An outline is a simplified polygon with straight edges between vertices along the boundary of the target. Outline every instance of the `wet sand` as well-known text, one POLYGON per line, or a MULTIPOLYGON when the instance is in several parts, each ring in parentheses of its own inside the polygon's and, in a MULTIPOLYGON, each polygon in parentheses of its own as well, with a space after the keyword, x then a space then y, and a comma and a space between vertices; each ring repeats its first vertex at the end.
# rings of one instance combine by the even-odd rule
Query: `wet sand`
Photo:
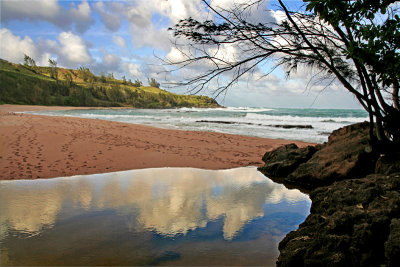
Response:
MULTIPOLYGON (((55 110, 77 109, 73 107, 50 107, 34 106, 0 105, 0 179, 28 179, 47 178, 128 170, 135 169, 165 167, 190 167, 208 169, 223 169, 247 166, 259 166, 263 163, 261 159, 265 152, 285 144, 292 143, 292 141, 251 137, 217 133, 160 129, 153 127, 100 120, 75 118, 42 116, 16 113, 22 111, 55 110)), ((305 146, 310 144, 296 141, 299 146, 305 146)))

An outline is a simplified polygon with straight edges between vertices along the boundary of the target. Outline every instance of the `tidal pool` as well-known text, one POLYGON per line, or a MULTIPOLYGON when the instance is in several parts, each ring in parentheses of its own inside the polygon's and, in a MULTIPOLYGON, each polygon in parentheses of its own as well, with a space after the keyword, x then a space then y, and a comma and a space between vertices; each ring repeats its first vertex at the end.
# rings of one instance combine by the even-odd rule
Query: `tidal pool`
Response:
POLYGON ((0 254, 1 265, 190 265, 251 265, 274 266, 278 255, 278 244, 287 233, 296 229, 309 213, 311 202, 308 196, 297 190, 292 190, 271 181, 253 167, 214 171, 188 168, 169 168, 137 170, 112 173, 49 179, 8 181, 0 181, 0 254))

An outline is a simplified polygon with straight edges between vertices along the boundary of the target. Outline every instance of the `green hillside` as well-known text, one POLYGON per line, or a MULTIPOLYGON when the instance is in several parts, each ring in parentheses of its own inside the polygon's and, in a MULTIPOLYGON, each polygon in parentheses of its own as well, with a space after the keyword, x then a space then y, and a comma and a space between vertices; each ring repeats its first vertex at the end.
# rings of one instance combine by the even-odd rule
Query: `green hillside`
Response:
POLYGON ((43 105, 74 106, 115 107, 156 108, 193 107, 219 107, 218 103, 213 99, 205 96, 195 96, 174 94, 156 87, 144 86, 138 81, 134 82, 114 79, 113 75, 102 76, 95 76, 88 68, 81 68, 77 70, 66 69, 55 67, 43 67, 14 64, 0 59, 0 104, 20 104, 43 105))

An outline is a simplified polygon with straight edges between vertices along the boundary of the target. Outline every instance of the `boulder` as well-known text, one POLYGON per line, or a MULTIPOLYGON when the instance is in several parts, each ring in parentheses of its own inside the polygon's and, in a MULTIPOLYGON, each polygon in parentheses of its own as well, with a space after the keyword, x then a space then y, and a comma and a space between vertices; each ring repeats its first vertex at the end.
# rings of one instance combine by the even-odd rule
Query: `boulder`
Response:
POLYGON ((279 244, 280 255, 276 266, 387 266, 399 266, 400 238, 400 173, 389 175, 371 175, 361 179, 353 179, 336 182, 330 185, 313 190, 310 195, 312 202, 310 214, 305 221, 300 225, 299 229, 288 234, 279 244))
POLYGON ((365 122, 344 127, 333 132, 329 137, 329 141, 322 146, 308 161, 301 164, 285 178, 286 182, 309 188, 315 188, 319 186, 327 185, 333 182, 349 178, 359 178, 374 172, 377 156, 372 151, 369 141, 369 123, 365 122))
POLYGON ((285 177, 295 170, 300 164, 305 162, 310 159, 313 154, 317 151, 317 148, 313 146, 309 146, 304 148, 298 148, 297 144, 292 143, 287 145, 282 146, 270 152, 266 152, 262 159, 266 164, 258 169, 267 176, 272 177, 285 177))

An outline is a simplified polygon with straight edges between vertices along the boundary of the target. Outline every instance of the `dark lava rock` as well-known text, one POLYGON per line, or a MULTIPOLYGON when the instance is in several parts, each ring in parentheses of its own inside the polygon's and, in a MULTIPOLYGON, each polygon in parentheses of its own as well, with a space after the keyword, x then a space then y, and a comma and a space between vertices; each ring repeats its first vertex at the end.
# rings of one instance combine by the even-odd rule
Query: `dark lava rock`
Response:
POLYGON ((400 244, 400 173, 389 175, 371 175, 361 179, 353 179, 336 182, 329 186, 318 188, 311 192, 310 196, 312 203, 310 214, 297 230, 290 233, 279 244, 280 255, 276 266, 290 266, 399 266, 400 244))
POLYGON ((344 127, 333 132, 329 137, 329 141, 322 146, 308 161, 299 165, 284 181, 295 184, 303 187, 314 188, 319 186, 331 184, 332 182, 349 178, 359 178, 374 172, 377 156, 372 151, 369 141, 369 123, 365 122, 344 127))
POLYGON ((400 172, 400 153, 391 153, 393 154, 383 155, 377 160, 376 164, 375 173, 384 174, 388 175, 389 174, 397 172, 400 172))
POLYGON ((313 154, 317 151, 317 147, 310 146, 303 148, 298 148, 297 144, 292 143, 278 148, 270 152, 266 152, 262 159, 266 164, 258 169, 267 176, 274 177, 285 177, 295 170, 300 164, 305 162, 310 159, 313 154))
POLYGON ((392 219, 390 227, 390 233, 388 239, 385 244, 385 255, 388 260, 388 262, 387 260, 388 266, 400 266, 400 219, 396 218, 397 219, 392 219))

